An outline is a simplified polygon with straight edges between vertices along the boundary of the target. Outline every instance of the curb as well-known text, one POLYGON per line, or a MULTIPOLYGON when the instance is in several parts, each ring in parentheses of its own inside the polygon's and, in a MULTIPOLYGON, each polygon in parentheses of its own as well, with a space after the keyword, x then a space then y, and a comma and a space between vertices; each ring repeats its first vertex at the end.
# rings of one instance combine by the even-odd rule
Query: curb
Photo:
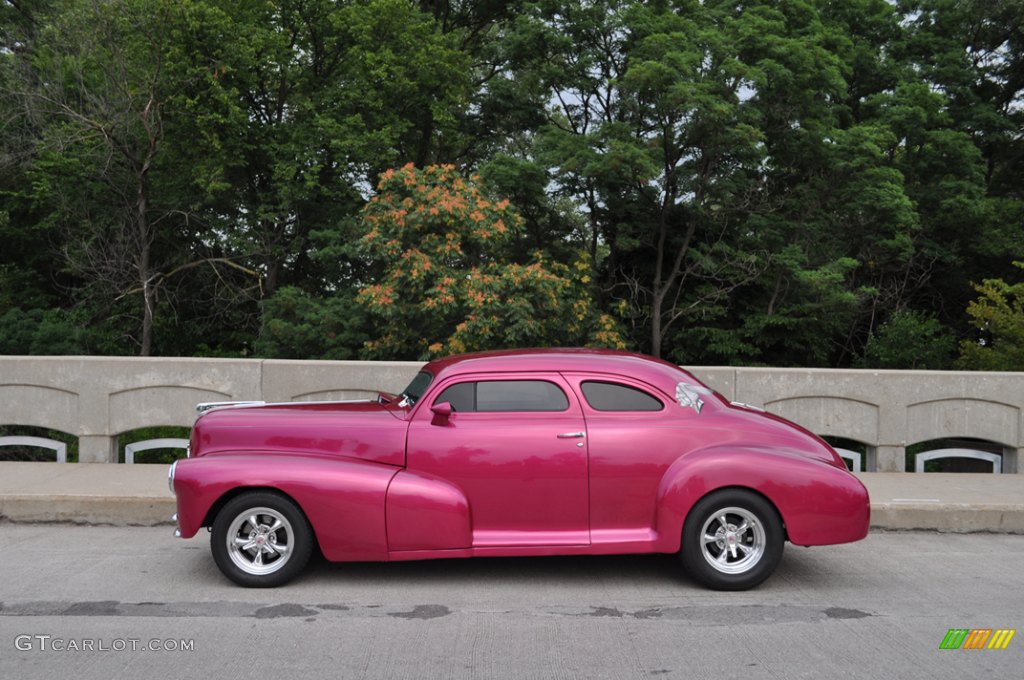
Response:
POLYGON ((174 525, 170 518, 176 509, 175 499, 170 497, 90 496, 68 495, 51 496, 45 495, 0 495, 0 519, 16 523, 68 523, 84 525, 146 526, 174 525))
POLYGON ((928 530, 946 533, 991 533, 1024 534, 1024 506, 1004 504, 949 504, 945 505, 898 503, 871 503, 871 528, 887 530, 928 530))

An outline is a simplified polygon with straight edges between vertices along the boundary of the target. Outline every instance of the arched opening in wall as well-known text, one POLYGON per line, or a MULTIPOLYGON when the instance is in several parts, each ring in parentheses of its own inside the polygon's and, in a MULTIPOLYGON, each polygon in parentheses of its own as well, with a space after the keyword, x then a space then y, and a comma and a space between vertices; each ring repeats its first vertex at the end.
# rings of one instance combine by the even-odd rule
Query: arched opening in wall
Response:
POLYGON ((57 462, 77 462, 79 444, 77 436, 62 431, 41 427, 17 425, 0 425, 0 461, 57 462))
POLYGON ((873 447, 863 442, 846 438, 828 435, 823 435, 820 437, 837 451, 850 470, 856 472, 875 471, 875 451, 873 447))
POLYGON ((1010 471, 1004 463, 1008 462, 1007 449, 1003 444, 983 439, 963 437, 930 440, 906 446, 905 471, 912 472, 1002 473, 1010 471))
POLYGON ((132 464, 169 464, 175 460, 185 458, 191 428, 178 426, 151 426, 120 433, 117 438, 118 462, 132 464))

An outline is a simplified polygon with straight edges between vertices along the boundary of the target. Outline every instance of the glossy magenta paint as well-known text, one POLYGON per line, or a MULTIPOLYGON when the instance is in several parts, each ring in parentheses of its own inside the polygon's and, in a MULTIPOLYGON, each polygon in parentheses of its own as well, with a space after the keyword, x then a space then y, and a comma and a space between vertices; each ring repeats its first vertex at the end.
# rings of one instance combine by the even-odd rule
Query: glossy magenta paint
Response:
POLYGON ((187 538, 211 522, 218 504, 241 489, 271 488, 288 495, 303 509, 327 558, 336 561, 417 559, 482 555, 526 555, 676 552, 687 513, 706 493, 738 486, 758 492, 775 506, 793 544, 822 545, 859 540, 867 534, 869 518, 868 492, 830 447, 814 435, 778 417, 732 404, 705 389, 701 412, 677 404, 675 386, 681 382, 703 387, 696 378, 672 364, 635 354, 594 350, 526 350, 468 355, 431 362, 423 368, 435 377, 421 399, 409 409, 392 396, 357 403, 267 405, 213 409, 198 418, 192 437, 192 458, 178 463, 175 479, 180 531, 187 538), (468 380, 524 379, 554 382, 570 402, 565 411, 434 414, 431 409, 437 396, 452 383, 468 380), (580 385, 587 380, 609 381, 642 390, 662 402, 662 410, 635 412, 596 411, 584 400, 580 385))
POLYGON ((183 538, 191 537, 203 526, 213 522, 209 512, 219 500, 239 489, 266 488, 280 490, 299 504, 312 526, 325 557, 334 561, 386 560, 388 553, 385 519, 385 501, 388 485, 398 471, 396 467, 336 457, 278 454, 254 454, 242 452, 221 452, 217 454, 180 461, 174 484, 178 500, 178 524, 183 538))

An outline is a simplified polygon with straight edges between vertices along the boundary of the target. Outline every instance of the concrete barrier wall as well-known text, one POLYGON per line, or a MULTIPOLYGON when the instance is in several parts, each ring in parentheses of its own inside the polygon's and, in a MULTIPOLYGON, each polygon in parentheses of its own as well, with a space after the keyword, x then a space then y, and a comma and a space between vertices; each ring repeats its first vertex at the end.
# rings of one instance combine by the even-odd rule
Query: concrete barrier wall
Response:
MULTIPOLYGON (((118 434, 146 426, 166 425, 191 426, 195 416, 194 405, 201 401, 254 400, 278 401, 347 399, 373 396, 377 389, 398 393, 422 364, 415 362, 310 361, 96 357, 0 357, 0 424, 51 427, 80 437, 80 462, 112 462, 118 459, 115 443, 118 434)), ((904 447, 918 442, 949 437, 969 437, 987 440, 1003 447, 1003 472, 1016 472, 1024 443, 1024 373, 1002 373, 693 367, 691 372, 730 399, 764 408, 792 420, 818 434, 852 439, 868 445, 869 470, 904 471, 904 447)))

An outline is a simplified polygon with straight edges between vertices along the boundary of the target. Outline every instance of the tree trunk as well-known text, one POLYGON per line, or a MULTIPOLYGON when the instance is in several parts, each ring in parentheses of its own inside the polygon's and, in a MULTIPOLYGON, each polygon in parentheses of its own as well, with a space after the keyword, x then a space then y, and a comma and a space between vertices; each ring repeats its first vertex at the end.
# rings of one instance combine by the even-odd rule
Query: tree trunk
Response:
POLYGON ((652 318, 651 354, 657 358, 661 358, 662 348, 662 297, 656 292, 652 301, 651 320, 652 318))
POLYGON ((143 311, 140 356, 150 356, 152 352, 155 292, 150 263, 150 240, 148 217, 148 194, 144 167, 140 173, 136 207, 136 229, 139 250, 138 257, 138 272, 143 300, 143 311))

